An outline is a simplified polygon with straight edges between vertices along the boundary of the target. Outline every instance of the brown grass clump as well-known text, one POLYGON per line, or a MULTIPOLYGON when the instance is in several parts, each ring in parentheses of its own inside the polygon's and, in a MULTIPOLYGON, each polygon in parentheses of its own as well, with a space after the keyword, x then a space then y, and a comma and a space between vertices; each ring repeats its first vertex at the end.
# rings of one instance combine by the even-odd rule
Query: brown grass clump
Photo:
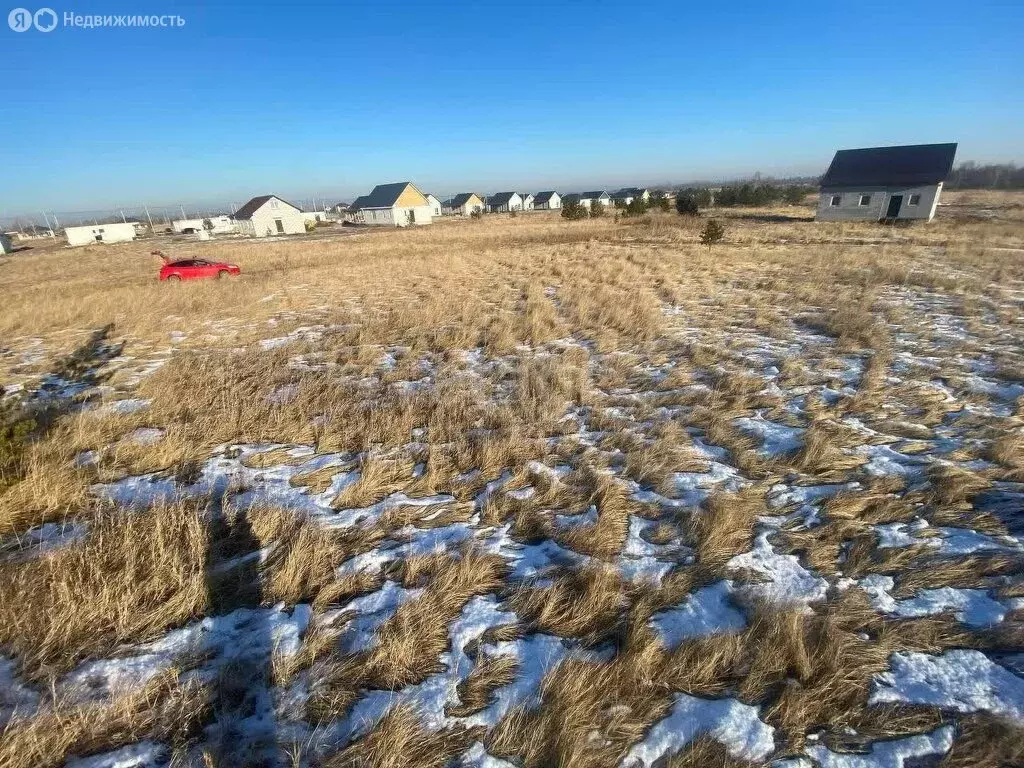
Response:
POLYGON ((451 717, 466 717, 484 709, 492 703, 494 691, 514 681, 519 668, 518 662, 513 656, 497 656, 493 657, 481 657, 468 676, 457 685, 458 704, 446 704, 444 713, 451 717))
POLYGON ((991 481, 969 470, 946 464, 938 464, 929 469, 928 476, 931 486, 933 503, 938 505, 964 507, 968 506, 970 501, 980 492, 986 489, 991 485, 991 481))
POLYGON ((733 757, 721 743, 706 735, 702 735, 690 742, 679 751, 670 756, 664 764, 664 768, 762 768, 768 764, 733 757))
POLYGON ((941 587, 974 588, 986 588, 992 585, 991 577, 1016 574, 1024 570, 1024 560, 1018 555, 1004 554, 976 555, 957 557, 919 557, 914 563, 914 567, 903 570, 896 576, 896 587, 893 594, 899 597, 908 597, 914 595, 918 590, 941 587))
POLYGON ((336 509, 359 508, 371 506, 405 487, 412 479, 413 461, 407 456, 388 457, 367 453, 360 457, 358 479, 341 490, 331 502, 331 506, 336 509))
POLYGON ((617 630, 630 596, 630 587, 615 570, 597 565, 589 565, 577 570, 566 571, 557 576, 550 586, 525 586, 514 592, 507 603, 533 630, 582 639, 585 644, 596 644, 617 630))
POLYGON ((957 724, 957 733, 952 747, 939 764, 939 768, 1002 768, 1024 764, 1024 729, 1019 722, 982 712, 961 716, 957 724))
POLYGON ((448 626, 458 615, 472 595, 494 592, 503 586, 507 568, 503 558, 467 549, 457 558, 443 553, 409 560, 401 565, 401 581, 409 586, 427 584, 420 596, 403 604, 377 630, 378 643, 373 649, 337 659, 326 665, 321 677, 322 682, 310 702, 310 711, 315 720, 324 721, 343 716, 362 688, 393 690, 419 683, 444 668, 438 658, 448 645, 448 626))
POLYGON ((431 731, 423 726, 410 707, 398 706, 389 710, 373 727, 367 734, 346 748, 326 759, 323 764, 327 768, 404 768, 408 766, 422 766, 426 768, 445 768, 456 757, 466 751, 479 736, 482 729, 470 729, 460 726, 431 731))
POLYGON ((120 694, 107 703, 72 704, 59 701, 32 716, 15 716, 0 732, 0 764, 8 768, 59 768, 71 756, 83 757, 109 751, 147 739, 178 746, 197 734, 207 716, 208 692, 195 682, 181 686, 172 670, 160 675, 139 690, 120 694))
POLYGON ((702 509, 691 513, 685 522, 688 538, 695 550, 698 566, 711 573, 721 574, 726 562, 734 556, 750 550, 753 542, 754 524, 758 515, 766 513, 763 488, 751 487, 737 493, 717 492, 708 497, 702 509))
POLYGON ((624 487, 611 476, 591 472, 587 479, 593 488, 581 506, 585 509, 592 504, 597 508, 598 517, 595 523, 587 525, 578 525, 564 531, 555 531, 554 538, 561 544, 578 552, 606 560, 611 560, 620 553, 628 533, 630 515, 637 506, 631 501, 624 487))
POLYGON ((509 711, 488 735, 486 743, 489 752, 497 756, 510 757, 527 766, 569 765, 580 766, 601 766, 618 764, 632 744, 641 739, 649 726, 668 713, 672 702, 667 692, 656 685, 656 668, 662 649, 643 631, 629 636, 622 651, 609 662, 594 662, 570 658, 564 661, 546 676, 542 684, 540 705, 532 710, 519 706, 509 711))
POLYGON ((867 456, 843 452, 848 445, 858 445, 861 441, 833 422, 826 420, 820 420, 812 423, 804 432, 802 447, 793 455, 793 466, 801 471, 814 474, 817 479, 823 482, 839 482, 845 479, 848 471, 861 466, 868 461, 867 456))
POLYGON ((23 563, 0 562, 0 643, 16 652, 27 675, 37 679, 64 673, 84 658, 105 654, 121 643, 138 642, 204 613, 208 599, 205 573, 208 543, 207 525, 201 508, 194 504, 160 504, 145 513, 102 508, 91 521, 85 538, 23 563))

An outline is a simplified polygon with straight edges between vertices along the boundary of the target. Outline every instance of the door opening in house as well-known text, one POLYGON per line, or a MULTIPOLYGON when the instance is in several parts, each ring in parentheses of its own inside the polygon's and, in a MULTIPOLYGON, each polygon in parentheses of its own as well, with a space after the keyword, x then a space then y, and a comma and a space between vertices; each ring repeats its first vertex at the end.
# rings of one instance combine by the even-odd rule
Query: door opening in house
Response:
POLYGON ((407 220, 408 224, 415 224, 416 219, 415 218, 415 211, 411 209, 407 211, 407 220))
POLYGON ((893 195, 889 201, 886 216, 888 218, 897 218, 903 201, 903 195, 893 195))
POLYGON ((283 221, 280 219, 276 219, 274 220, 277 232, 283 234, 285 230, 284 231, 283 221))

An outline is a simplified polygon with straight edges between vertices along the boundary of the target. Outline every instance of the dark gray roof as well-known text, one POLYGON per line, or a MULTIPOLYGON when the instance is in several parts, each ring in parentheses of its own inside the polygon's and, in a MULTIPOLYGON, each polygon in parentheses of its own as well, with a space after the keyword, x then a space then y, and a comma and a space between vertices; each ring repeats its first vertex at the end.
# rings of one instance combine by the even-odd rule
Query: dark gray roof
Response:
POLYGON ((515 192, 500 192, 488 197, 486 202, 490 206, 496 206, 507 205, 513 196, 514 195, 519 194, 515 192))
POLYGON ((838 151, 821 182, 822 187, 905 185, 932 184, 945 180, 952 168, 957 147, 957 143, 947 143, 854 149, 838 151))
POLYGON ((562 197, 563 202, 579 202, 582 196, 581 194, 577 193, 568 193, 562 197))
POLYGON ((361 208, 389 208, 394 206, 402 193, 411 182, 406 181, 375 186, 369 195, 359 199, 362 200, 361 208))
POLYGON ((644 190, 639 188, 623 188, 611 194, 611 198, 622 199, 628 197, 636 198, 642 196, 644 190))
POLYGON ((542 191, 544 192, 539 192, 534 195, 535 203, 544 203, 549 201, 557 193, 554 191, 542 191))
POLYGON ((239 220, 249 220, 256 211, 272 198, 276 198, 297 210, 302 211, 299 207, 292 204, 275 195, 263 195, 252 198, 234 213, 232 218, 239 220))
POLYGON ((608 194, 604 191, 590 191, 581 193, 580 197, 587 199, 595 199, 599 198, 603 195, 608 194))
POLYGON ((479 199, 479 195, 471 192, 469 193, 460 193, 445 204, 452 208, 464 206, 472 196, 476 195, 479 199))
POLYGON ((367 206, 365 204, 369 196, 359 196, 349 205, 348 210, 351 211, 357 211, 367 206))

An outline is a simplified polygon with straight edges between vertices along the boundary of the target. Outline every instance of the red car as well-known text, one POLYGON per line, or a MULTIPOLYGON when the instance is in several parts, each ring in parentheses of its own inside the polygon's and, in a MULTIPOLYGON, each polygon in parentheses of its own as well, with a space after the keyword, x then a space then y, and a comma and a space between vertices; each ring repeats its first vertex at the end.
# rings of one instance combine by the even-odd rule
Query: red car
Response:
POLYGON ((193 260, 183 260, 165 263, 161 268, 159 277, 160 281, 175 281, 206 278, 221 278, 241 274, 238 265, 195 259, 193 260))

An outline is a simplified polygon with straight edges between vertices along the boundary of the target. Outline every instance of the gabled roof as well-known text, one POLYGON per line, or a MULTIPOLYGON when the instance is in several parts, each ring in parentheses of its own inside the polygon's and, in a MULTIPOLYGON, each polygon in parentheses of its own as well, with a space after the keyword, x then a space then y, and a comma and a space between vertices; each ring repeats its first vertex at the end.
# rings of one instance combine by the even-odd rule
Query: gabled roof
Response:
POLYGON ((365 207, 365 203, 369 196, 360 196, 355 199, 348 207, 348 211, 356 211, 360 210, 365 207))
POLYGON ((952 168, 957 147, 957 143, 947 143, 852 149, 838 151, 821 182, 822 187, 910 185, 934 184, 945 180, 952 168))
POLYGON ((531 193, 526 192, 522 193, 519 193, 521 198, 525 200, 526 198, 531 197, 536 197, 531 193))
MULTIPOLYGON (((375 186, 369 195, 359 199, 362 201, 360 207, 365 209, 380 208, 390 208, 394 206, 407 187, 412 186, 418 192, 420 191, 410 182, 404 182, 392 183, 375 186)), ((419 192, 425 197, 425 193, 419 192)))
POLYGON ((274 198, 292 207, 301 212, 300 208, 275 195, 263 195, 252 198, 234 213, 232 218, 236 220, 247 220, 251 219, 252 215, 271 199, 274 198))
POLYGON ((450 207, 455 208, 460 207, 468 203, 471 198, 475 197, 482 200, 476 193, 469 192, 471 193, 460 193, 445 204, 450 207))
POLYGON ((611 194, 611 197, 617 199, 622 199, 628 197, 634 198, 642 196, 645 190, 638 188, 623 188, 611 194))
POLYGON ((583 196, 578 193, 568 193, 562 197, 563 202, 579 202, 583 196))
POLYGON ((542 203, 549 202, 553 196, 557 194, 555 191, 542 191, 544 192, 539 192, 534 195, 535 203, 542 203))
POLYGON ((607 192, 603 191, 591 191, 587 192, 580 193, 580 197, 586 199, 597 199, 603 196, 607 196, 607 192))
POLYGON ((488 197, 486 202, 490 206, 499 206, 508 204, 513 196, 519 194, 515 192, 500 192, 488 197))

